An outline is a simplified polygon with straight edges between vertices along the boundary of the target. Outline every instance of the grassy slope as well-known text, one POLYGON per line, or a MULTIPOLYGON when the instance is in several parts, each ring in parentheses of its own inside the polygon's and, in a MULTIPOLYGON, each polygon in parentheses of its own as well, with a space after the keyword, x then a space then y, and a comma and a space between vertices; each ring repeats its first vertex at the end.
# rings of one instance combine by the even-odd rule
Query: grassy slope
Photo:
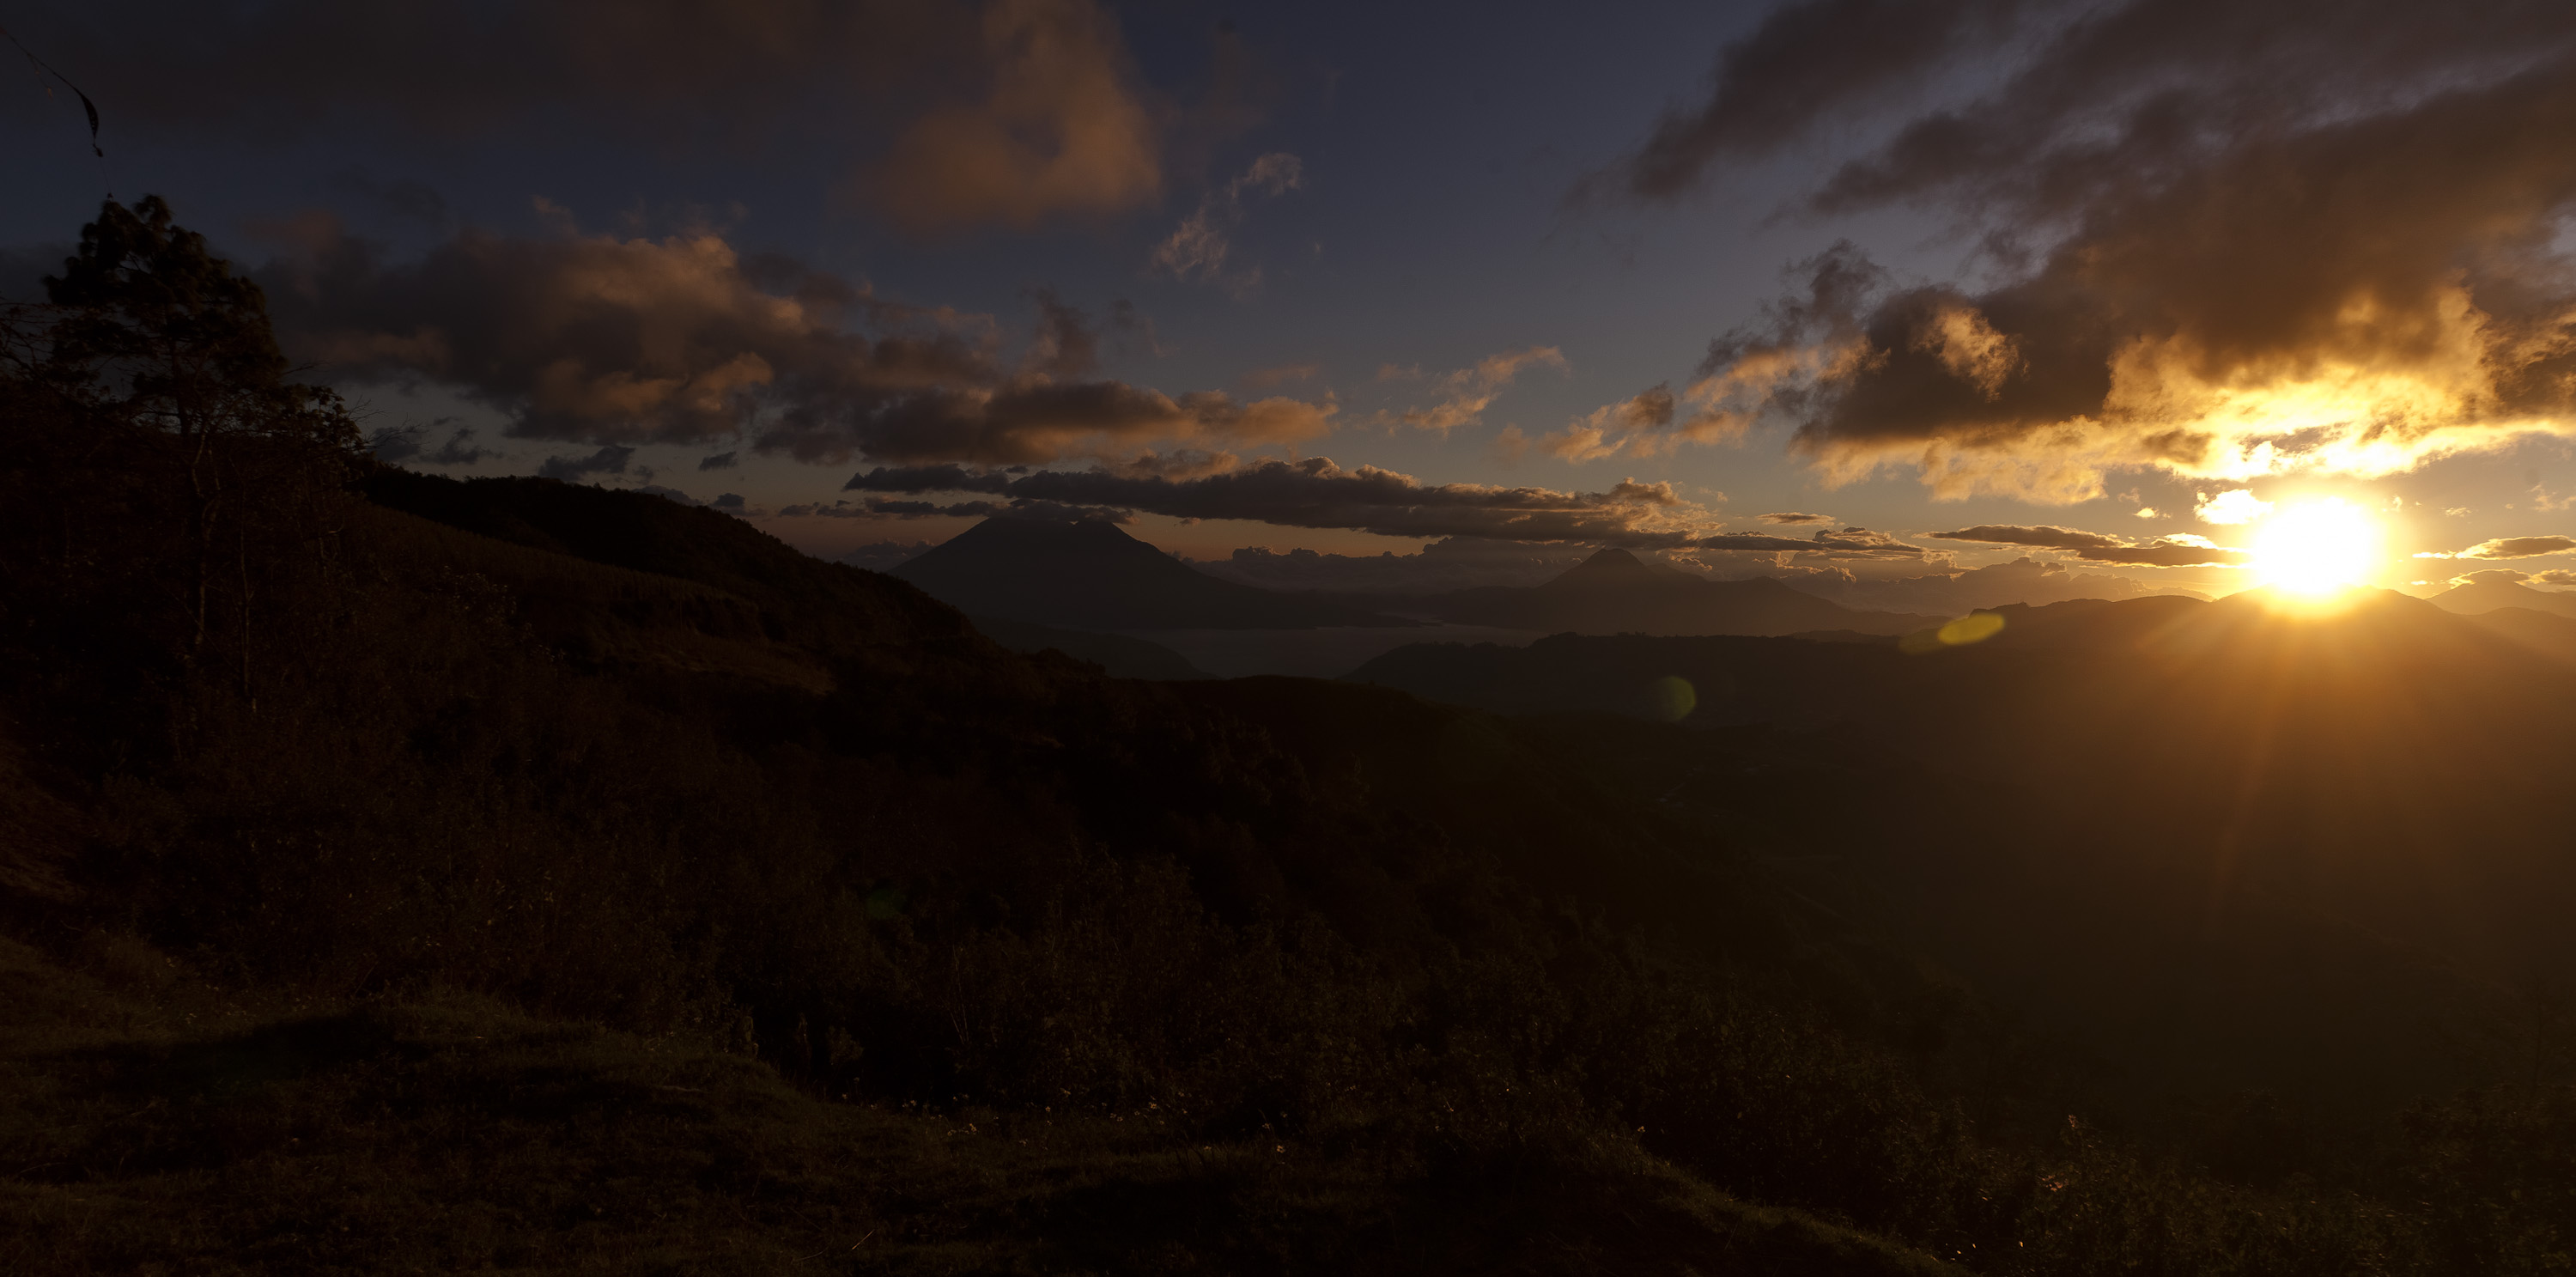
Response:
POLYGON ((20 1273, 313 1271, 1022 1272, 1350 1271, 1889 1274, 1943 1272, 1939 1263, 1797 1213, 1740 1204, 1619 1143, 1533 1151, 1526 1163, 1391 1163, 1297 1142, 1175 1146, 1153 1111, 1080 1114, 924 1113, 824 1101, 782 1084, 766 1067, 702 1046, 535 1019, 467 997, 326 1008, 240 1005, 183 977, 164 958, 130 943, 94 954, 79 972, 0 939, 0 997, 17 1010, 0 1029, 0 1142, 11 1164, 0 1182, 0 1268, 20 1273))

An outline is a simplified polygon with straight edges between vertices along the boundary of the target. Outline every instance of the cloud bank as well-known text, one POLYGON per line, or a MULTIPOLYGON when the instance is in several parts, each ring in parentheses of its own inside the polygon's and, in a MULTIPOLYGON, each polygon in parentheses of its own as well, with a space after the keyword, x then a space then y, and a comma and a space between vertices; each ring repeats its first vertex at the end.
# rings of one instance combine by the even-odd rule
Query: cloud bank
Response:
POLYGON ((844 490, 872 494, 954 493, 1097 507, 1191 519, 1247 519, 1289 527, 1355 529, 1390 535, 1536 541, 1579 541, 1640 549, 1688 545, 1709 520, 1705 510, 1678 497, 1669 484, 1628 481, 1594 493, 1462 483, 1428 484, 1407 475, 1371 466, 1345 469, 1326 457, 1293 461, 1264 461, 1185 478, 1104 467, 1085 471, 1011 471, 953 465, 876 468, 853 476, 844 490))
POLYGON ((2419 558, 2449 558, 2497 560, 2536 557, 2576 552, 2576 538, 2560 535, 2544 535, 2490 539, 2454 553, 2426 552, 2413 556, 2419 558))
POLYGON ((1159 129, 1135 79, 1113 16, 1084 0, 998 0, 985 10, 981 32, 988 89, 980 100, 936 109, 906 127, 883 163, 863 184, 872 198, 899 223, 917 232, 940 233, 988 223, 1027 229, 1056 214, 1105 215, 1153 204, 1163 192, 1159 129))
POLYGON ((1007 358, 1000 326, 987 317, 900 303, 784 258, 742 255, 712 230, 654 239, 578 232, 565 218, 555 236, 509 237, 468 228, 414 260, 392 261, 324 218, 305 223, 302 254, 263 271, 286 346, 339 380, 445 383, 509 416, 511 435, 603 446, 746 444, 755 451, 837 464, 859 454, 879 460, 1025 465, 1122 454, 1151 443, 1234 446, 1308 441, 1329 431, 1335 407, 1277 395, 1243 401, 1215 391, 1174 394, 1095 376, 1101 338, 1088 315, 1042 289, 1032 294, 1041 316, 1021 358, 1007 358))
POLYGON ((2135 566, 2166 567, 2242 566, 2250 560, 2248 552, 2216 546, 2207 539, 2188 534, 2176 534, 2141 543, 2087 531, 2050 525, 1981 525, 1929 534, 1932 539, 2030 547, 2064 552, 2086 561, 2135 566))
POLYGON ((118 7, 112 22, 37 14, 36 37, 123 119, 172 136, 257 139, 357 129, 374 145, 403 138, 439 146, 572 119, 584 130, 666 151, 735 152, 785 146, 843 157, 850 193, 913 231, 939 235, 986 224, 1023 228, 1054 219, 1088 219, 1150 206, 1163 194, 1166 143, 1184 114, 1140 82, 1114 14, 1090 0, 994 0, 978 5, 927 5, 891 0, 750 0, 637 4, 613 0, 533 0, 505 5, 288 0, 252 5, 144 1, 118 7))
MULTIPOLYGON (((1482 412, 1524 371, 1534 367, 1551 367, 1563 373, 1571 368, 1557 347, 1530 347, 1489 356, 1472 366, 1449 373, 1438 381, 1442 397, 1429 406, 1405 410, 1396 417, 1405 424, 1444 434, 1456 428, 1479 422, 1482 412)), ((1381 380, 1405 375, 1390 368, 1381 370, 1381 380)))
POLYGON ((2219 7, 2190 0, 2115 0, 2114 4, 1807 0, 1784 7, 1723 56, 1705 103, 1665 119, 1615 177, 1630 196, 1662 200, 1942 82, 1988 86, 1897 115, 1884 143, 1849 161, 1797 204, 1817 216, 1908 206, 1946 212, 1982 249, 1989 285, 1918 284, 1894 279, 1848 243, 1799 266, 1792 291, 1755 323, 1718 339, 1689 394, 1735 393, 1744 411, 1794 427, 1794 447, 1835 483, 1894 465, 1914 468, 1940 498, 1989 492, 2060 503, 2100 496, 2107 471, 2148 467, 2223 482, 2298 471, 2374 477, 2576 423, 2576 265, 2558 245, 2576 187, 2576 8, 2536 4, 2425 6, 2399 0, 2299 0, 2219 7))
POLYGON ((1302 164, 1295 155, 1274 152, 1259 157, 1245 173, 1205 194, 1198 207, 1154 250, 1149 263, 1157 271, 1179 280, 1216 283, 1242 297, 1259 288, 1263 271, 1257 266, 1230 275, 1225 267, 1232 248, 1230 236, 1243 217, 1244 196, 1247 192, 1274 197, 1302 185, 1302 164))

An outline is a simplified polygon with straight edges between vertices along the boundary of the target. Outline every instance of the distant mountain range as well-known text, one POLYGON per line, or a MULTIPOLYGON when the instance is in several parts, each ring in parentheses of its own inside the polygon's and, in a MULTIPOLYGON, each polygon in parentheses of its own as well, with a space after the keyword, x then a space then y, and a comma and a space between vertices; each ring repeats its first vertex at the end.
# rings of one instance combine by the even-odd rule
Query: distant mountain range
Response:
POLYGON ((890 574, 973 616, 1084 630, 1295 629, 1329 626, 1407 626, 1415 623, 1341 604, 1271 592, 1217 579, 1192 568, 1106 522, 992 518, 893 568, 890 574))
POLYGON ((1425 603, 1443 621, 1558 632, 1610 634, 1779 636, 1812 632, 1849 631, 1865 634, 1898 635, 1941 624, 1946 617, 1854 610, 1795 589, 1772 577, 1719 582, 1666 566, 1647 564, 1626 550, 1606 548, 1557 578, 1536 587, 1489 587, 1436 596, 1425 603))
POLYGON ((1384 602, 1382 612, 1355 598, 1266 590, 1210 576, 1105 522, 994 518, 888 569, 933 596, 978 618, 1069 630, 1110 631, 1304 629, 1327 627, 1395 627, 1419 624, 1389 611, 1450 623, 1544 632, 1775 636, 1829 632, 1895 636, 1939 625, 1946 617, 1855 610, 1795 589, 1773 578, 1719 582, 1644 561, 1622 549, 1604 549, 1546 583, 1530 587, 1486 587, 1384 602))
POLYGON ((2503 608, 2521 608, 2576 619, 2576 592, 2545 591, 2510 581, 2490 579, 2458 586, 2429 598, 2431 603, 2448 611, 2464 615, 2475 615, 2503 608))
MULTIPOLYGON (((1791 642, 1750 636, 1555 636, 1524 647, 1423 643, 1396 649, 1354 670, 1349 680, 1404 689, 1427 699, 1509 713, 1610 712, 1714 726, 1761 722, 1810 728, 1842 723, 1880 724, 1912 747, 1950 748, 1940 723, 1972 717, 2070 719, 2078 707, 2029 694, 2039 684, 2064 684, 2068 695, 2115 699, 2139 713, 2173 714, 2170 697, 2208 698, 2209 690, 2279 665, 2298 665, 2301 683, 2394 680, 2409 686, 2455 685, 2472 669, 2500 706, 2511 704, 2509 671, 2530 671, 2530 657, 2576 654, 2576 621, 2518 608, 2465 618, 2392 591, 2374 591, 2342 616, 2310 620, 2267 607, 2264 591, 2248 591, 2213 603, 2170 595, 2113 602, 2083 600, 2037 607, 2013 605, 1978 614, 1995 620, 1950 646, 1920 631, 1905 640, 1857 637, 1844 643, 1791 642), (1675 678, 1691 687, 1679 706, 1662 686, 1675 678), (2171 689, 2150 696, 2139 689, 2162 683, 2171 689)), ((2210 719, 2237 713, 2221 699, 2203 708, 2210 719)), ((2006 731, 1982 747, 1991 751, 2017 735, 2006 731)), ((2499 709, 2499 723, 2526 717, 2499 709)))

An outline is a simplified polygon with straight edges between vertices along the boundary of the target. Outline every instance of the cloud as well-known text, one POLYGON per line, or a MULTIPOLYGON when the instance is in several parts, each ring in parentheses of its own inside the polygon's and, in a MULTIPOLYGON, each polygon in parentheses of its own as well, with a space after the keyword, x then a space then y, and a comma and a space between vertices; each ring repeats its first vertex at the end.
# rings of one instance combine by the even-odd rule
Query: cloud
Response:
POLYGON ((2246 551, 2216 546, 2204 539, 2185 534, 2177 534, 2142 543, 2124 546, 2080 549, 2075 552, 2078 558, 2090 561, 2135 566, 2168 567, 2243 567, 2251 560, 2246 551))
POLYGON ((1695 415, 1676 429, 1677 401, 1668 384, 1659 384, 1629 399, 1607 405, 1534 442, 1543 450, 1570 462, 1578 463, 1607 458, 1625 452, 1634 457, 1648 457, 1669 451, 1682 439, 1728 438, 1737 433, 1721 424, 1712 432, 1707 421, 1695 415))
POLYGON ((2070 550, 2117 548, 2128 544, 2124 539, 2053 525, 2026 526, 2018 525, 1980 525, 1947 532, 1936 532, 1929 535, 1935 539, 1952 540, 2070 550))
POLYGON ((1819 529, 1810 538, 1802 539, 1754 533, 1723 533, 1701 537, 1689 543, 1693 548, 1718 551, 1792 555, 1820 555, 1830 559, 1895 558, 1921 560, 1928 555, 1924 547, 1908 544, 1889 534, 1863 528, 1846 528, 1838 530, 1819 529))
POLYGON ((1834 521, 1833 517, 1828 515, 1798 512, 1772 512, 1758 516, 1763 522, 1779 525, 1813 525, 1830 523, 1834 521))
POLYGON ((2133 513, 2133 517, 2143 520, 2157 520, 2165 517, 2163 513, 2152 507, 2143 506, 2133 513))
POLYGON ((1059 521, 1088 520, 1125 524, 1133 522, 1133 516, 1124 510, 1032 499, 1015 499, 1007 502, 979 501, 946 503, 900 500, 870 497, 854 502, 844 499, 827 504, 802 504, 783 507, 776 513, 784 517, 808 517, 911 520, 927 518, 971 518, 1012 517, 1059 521))
MULTIPOLYGON (((1397 415, 1402 423, 1445 434, 1456 427, 1477 422, 1482 412, 1524 369, 1545 365, 1565 372, 1570 366, 1556 347, 1529 347, 1490 356, 1470 367, 1452 372, 1439 380, 1444 397, 1430 407, 1407 410, 1397 415)), ((1379 370, 1379 380, 1409 379, 1421 376, 1419 369, 1400 369, 1390 363, 1379 370)))
POLYGON ((539 474, 543 477, 567 481, 575 481, 594 474, 624 474, 635 451, 631 446, 605 445, 587 457, 550 456, 540 465, 539 474))
POLYGON ((1192 519, 1245 519, 1303 528, 1348 528, 1401 536, 1469 536, 1528 541, 1579 541, 1644 548, 1684 545, 1708 519, 1705 510, 1678 497, 1669 484, 1626 481, 1594 494, 1462 483, 1429 485, 1407 475, 1369 466, 1347 469, 1321 457, 1292 461, 1261 461, 1188 479, 1100 468, 1084 472, 1038 470, 1023 474, 953 465, 880 468, 855 475, 846 486, 852 492, 901 494, 949 492, 1104 507, 1192 519))
POLYGON ((1943 0, 1917 5, 1813 0, 1784 8, 1721 58, 1719 83, 1703 109, 1666 119, 1626 171, 1631 193, 1661 199, 1917 89, 1948 84, 1947 94, 1910 102, 1884 144, 1839 167, 1800 207, 1833 216, 1901 206, 1945 211, 1982 249, 1985 288, 1899 282, 1847 244, 1804 265, 1800 285, 1760 321, 1715 342, 1704 375, 1735 377, 1750 413, 1795 427, 1794 447, 1835 484, 1893 465, 1916 470, 1939 498, 1992 492, 2057 503, 2099 496, 2108 471, 2149 468, 2219 482, 2298 472, 2377 477, 2537 433, 2576 433, 2576 267, 2557 237, 2576 191, 2576 9, 2541 5, 2429 7, 2393 0, 2216 7, 2190 0, 2120 0, 2094 7, 1943 0))
MULTIPOLYGON (((920 233, 1091 218, 1149 207, 1161 197, 1166 133, 1189 119, 1138 79, 1115 17, 1091 0, 992 0, 983 4, 926 5, 890 0, 780 0, 638 5, 611 0, 539 0, 466 8, 417 0, 285 0, 245 6, 138 0, 111 22, 57 22, 35 33, 127 127, 166 138, 238 137, 266 143, 313 133, 350 133, 375 149, 410 141, 439 147, 529 128, 642 144, 669 154, 818 157, 851 175, 847 191, 920 233)), ((434 203, 397 183, 368 194, 397 215, 427 215, 434 203)))
POLYGON ((2101 573, 2075 573, 2060 563, 2024 558, 1962 571, 1894 579, 1863 579, 1839 567, 1820 572, 1795 574, 1787 578, 1795 587, 1855 608, 1959 615, 1974 609, 2017 603, 2040 605, 2076 599, 2120 600, 2151 594, 2190 593, 2151 585, 2132 578, 2101 573))
POLYGON ((722 453, 708 455, 699 461, 697 469, 701 472, 738 468, 738 453, 732 450, 722 453))
POLYGON ((441 381, 510 416, 513 436, 624 446, 748 442, 754 451, 838 463, 859 452, 883 460, 1037 464, 1162 441, 1285 444, 1327 433, 1337 406, 1275 396, 1241 403, 1217 391, 1171 395, 1119 381, 1090 380, 1101 341, 1086 315, 1043 288, 1029 293, 1041 316, 1023 359, 1010 361, 989 318, 903 304, 779 257, 744 257, 713 231, 650 239, 576 233, 517 239, 469 229, 405 263, 333 230, 304 255, 263 271, 287 347, 343 381, 441 381))
POLYGON ((369 448, 378 459, 390 463, 419 462, 442 466, 470 465, 500 455, 494 451, 474 446, 475 430, 469 427, 458 427, 433 450, 427 448, 424 440, 428 429, 447 425, 452 418, 441 418, 426 425, 414 424, 377 430, 369 438, 369 448))
POLYGON ((1085 0, 998 0, 986 9, 982 29, 990 87, 983 101, 935 110, 908 126, 866 185, 873 202, 914 232, 938 235, 988 223, 1026 229, 1059 214, 1103 216, 1150 205, 1162 196, 1161 133, 1132 68, 1113 15, 1085 0))
POLYGON ((2194 517, 2202 522, 2217 525, 2242 525, 2268 515, 2273 508, 2272 504, 2256 498, 2248 489, 2233 489, 2213 495, 2201 494, 2194 509, 2194 517))
POLYGON ((572 233, 525 239, 468 229, 409 262, 388 262, 367 242, 340 235, 306 257, 261 273, 289 350, 345 379, 442 381, 513 417, 513 435, 601 443, 698 443, 735 437, 752 425, 754 406, 765 399, 791 427, 804 428, 940 386, 991 384, 1005 377, 991 333, 957 316, 885 303, 843 281, 776 259, 745 259, 712 231, 649 239, 572 233))
POLYGON ((929 502, 869 499, 858 502, 840 500, 827 504, 813 503, 784 505, 777 513, 782 517, 814 517, 860 519, 886 518, 911 519, 934 517, 989 517, 1007 512, 1007 505, 988 501, 957 503, 944 506, 929 502))
POLYGON ((2465 586, 2483 584, 2514 584, 2576 586, 2576 571, 2565 569, 2551 569, 2536 573, 2524 573, 2515 569, 2483 569, 2451 578, 2448 583, 2454 586, 2465 586))
POLYGON ((1640 150, 1607 175, 1636 197, 1669 200, 1696 188, 1719 161, 1760 159, 1796 141, 1818 126, 1922 83, 1971 40, 2009 30, 2019 0, 1804 0, 1778 7, 1752 33, 1721 50, 1709 98, 1695 110, 1666 112, 1640 150))
POLYGON ((1573 462, 1624 454, 1635 458, 1670 454, 1685 442, 1705 444, 1740 442, 1756 421, 1755 414, 1745 408, 1743 383, 1735 376, 1701 376, 1678 395, 1664 382, 1629 399, 1600 408, 1539 441, 1546 449, 1573 462))
POLYGON ((1221 392, 1192 392, 1176 397, 1119 382, 1054 383, 1018 382, 999 388, 936 392, 908 398, 851 427, 857 445, 871 458, 895 462, 954 460, 996 465, 1041 464, 1075 456, 1093 456, 1115 447, 1157 440, 1207 440, 1234 443, 1284 443, 1315 439, 1329 432, 1335 407, 1278 397, 1239 403, 1221 392))
POLYGON ((1193 562, 1199 570, 1243 584, 1274 590, 1324 590, 1389 594, 1427 594, 1491 586, 1525 587, 1541 584, 1577 566, 1597 548, 1583 543, 1535 543, 1468 537, 1448 537, 1427 544, 1412 554, 1344 555, 1299 548, 1280 551, 1265 547, 1238 548, 1226 559, 1193 562))
POLYGON ((1257 158, 1245 173, 1203 195, 1199 206, 1150 255, 1152 269, 1183 281, 1220 283, 1241 297, 1259 286, 1263 274, 1258 266, 1230 276, 1224 270, 1231 247, 1228 235, 1243 218, 1243 196, 1248 192, 1275 197, 1302 185, 1302 164, 1295 155, 1274 152, 1257 158))
POLYGON ((2012 545, 2063 551, 2087 561, 2137 566, 2176 567, 2205 566, 2241 566, 2250 558, 2245 551, 2219 547, 2201 537, 2181 533, 2141 543, 2097 533, 2050 525, 1981 525, 1928 535, 1933 539, 2012 545))
POLYGON ((1023 365, 1030 370, 1051 378, 1082 378, 1095 370, 1099 362, 1099 338, 1082 310, 1064 302, 1052 288, 1039 287, 1028 290, 1027 296, 1040 309, 1040 321, 1023 365))
POLYGON ((2484 584, 2510 584, 2526 582, 2533 579, 2530 574, 2510 569, 2487 569, 2452 577, 2449 583, 2455 586, 2464 586, 2484 584))
POLYGON ((2424 552, 2412 556, 2418 558, 2509 559, 2541 556, 2576 552, 2576 538, 2556 535, 2489 539, 2456 553, 2424 552))
POLYGON ((1163 451, 1143 451, 1128 457, 1106 459, 1100 464, 1103 469, 1126 476, 1186 479, 1230 471, 1240 467, 1241 461, 1235 454, 1187 448, 1175 448, 1163 451))

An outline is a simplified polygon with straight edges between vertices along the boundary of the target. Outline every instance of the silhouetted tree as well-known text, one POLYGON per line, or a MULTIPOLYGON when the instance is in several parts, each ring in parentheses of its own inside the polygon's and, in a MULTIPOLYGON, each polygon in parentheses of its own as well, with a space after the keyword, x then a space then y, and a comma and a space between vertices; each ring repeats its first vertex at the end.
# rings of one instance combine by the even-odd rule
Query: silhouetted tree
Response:
POLYGON ((50 306, 18 308, 10 317, 13 361, 24 411, 53 418, 55 444, 86 456, 115 443, 142 443, 170 491, 144 500, 171 500, 182 545, 183 662, 200 666, 218 620, 236 620, 240 685, 249 692, 256 541, 263 536, 313 540, 311 496, 343 485, 357 456, 357 430, 335 392, 295 381, 273 335, 261 289, 212 253, 202 236, 174 224, 168 204, 152 195, 132 209, 107 201, 59 276, 46 278, 50 306), (219 618, 218 598, 229 591, 235 617, 219 618))

